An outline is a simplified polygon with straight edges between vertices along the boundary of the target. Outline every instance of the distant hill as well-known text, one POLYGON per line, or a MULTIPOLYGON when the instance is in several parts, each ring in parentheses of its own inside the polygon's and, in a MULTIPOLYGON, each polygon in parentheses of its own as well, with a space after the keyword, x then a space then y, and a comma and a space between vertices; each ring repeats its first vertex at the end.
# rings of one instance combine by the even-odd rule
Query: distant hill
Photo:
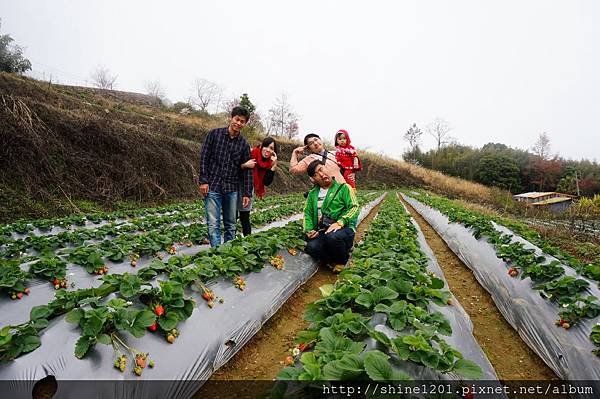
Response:
MULTIPOLYGON (((181 115, 163 107, 148 95, 51 84, 11 74, 0 73, 0 199, 3 204, 0 213, 0 221, 5 222, 21 217, 47 217, 97 207, 111 209, 125 202, 137 205, 151 205, 198 197, 196 184, 198 156, 202 141, 210 129, 225 125, 227 119, 217 116, 198 117, 181 115)), ((500 194, 483 186, 458 179, 448 178, 441 174, 371 153, 362 153, 364 171, 358 175, 359 188, 377 188, 407 186, 422 186, 451 195, 474 199, 480 202, 493 203, 500 194)), ((307 176, 292 176, 287 170, 291 151, 300 143, 281 139, 280 170, 269 191, 279 193, 306 190, 309 186, 307 176)), ((261 139, 259 135, 248 138, 251 144, 261 139)))

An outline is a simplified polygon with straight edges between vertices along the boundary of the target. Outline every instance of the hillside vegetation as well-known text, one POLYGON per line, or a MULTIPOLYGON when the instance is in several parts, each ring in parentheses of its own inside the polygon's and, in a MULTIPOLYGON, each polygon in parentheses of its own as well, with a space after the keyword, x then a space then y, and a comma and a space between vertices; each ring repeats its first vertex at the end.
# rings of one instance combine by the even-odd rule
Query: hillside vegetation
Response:
MULTIPOLYGON (((198 198, 196 185, 198 156, 202 141, 210 129, 226 124, 225 116, 184 116, 146 101, 142 97, 125 93, 56 85, 6 73, 0 73, 0 199, 3 205, 0 212, 0 221, 9 222, 19 218, 49 217, 76 212, 118 208, 125 206, 151 205, 198 198)), ((378 188, 408 186, 418 186, 449 195, 491 205, 501 204, 507 197, 507 193, 399 161, 366 152, 362 153, 364 169, 357 177, 360 188, 378 188)), ((281 139, 280 167, 270 191, 280 193, 306 190, 310 184, 305 176, 289 175, 287 161, 298 142, 281 139)), ((248 139, 253 144, 260 140, 261 135, 253 135, 248 139)))

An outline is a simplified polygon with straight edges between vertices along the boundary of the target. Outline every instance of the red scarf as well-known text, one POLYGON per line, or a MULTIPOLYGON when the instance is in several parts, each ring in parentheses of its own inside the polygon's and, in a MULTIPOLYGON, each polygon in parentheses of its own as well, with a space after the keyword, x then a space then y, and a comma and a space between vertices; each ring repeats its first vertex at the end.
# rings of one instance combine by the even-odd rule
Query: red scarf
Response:
POLYGON ((258 198, 262 199, 265 195, 264 176, 266 171, 272 168, 273 164, 272 159, 265 159, 262 157, 260 145, 251 149, 251 156, 257 163, 253 170, 253 181, 255 193, 258 198))

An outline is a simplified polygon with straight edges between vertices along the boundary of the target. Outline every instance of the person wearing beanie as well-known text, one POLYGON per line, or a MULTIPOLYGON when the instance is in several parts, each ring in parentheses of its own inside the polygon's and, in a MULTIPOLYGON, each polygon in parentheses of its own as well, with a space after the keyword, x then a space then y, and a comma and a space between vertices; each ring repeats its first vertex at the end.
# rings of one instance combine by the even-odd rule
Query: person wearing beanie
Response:
POLYGON ((356 185, 355 172, 362 170, 362 164, 355 149, 351 144, 351 140, 347 131, 341 128, 336 134, 334 140, 336 150, 335 154, 336 160, 343 171, 343 176, 348 184, 353 188, 356 189, 356 185))
POLYGON ((290 167, 289 169, 292 174, 301 174, 306 173, 309 164, 318 159, 323 164, 329 175, 339 183, 346 183, 346 181, 342 175, 334 154, 329 152, 324 148, 322 140, 317 134, 312 133, 306 135, 304 138, 304 146, 294 149, 290 161, 290 167), (303 159, 299 160, 297 159, 308 151, 308 154, 303 159))
POLYGON ((313 160, 307 168, 307 174, 315 181, 315 186, 309 191, 306 202, 304 212, 303 229, 308 239, 305 252, 320 262, 329 265, 334 273, 339 273, 345 266, 349 258, 355 235, 357 220, 360 210, 355 191, 347 183, 339 183, 329 175, 324 165, 318 160, 313 160))

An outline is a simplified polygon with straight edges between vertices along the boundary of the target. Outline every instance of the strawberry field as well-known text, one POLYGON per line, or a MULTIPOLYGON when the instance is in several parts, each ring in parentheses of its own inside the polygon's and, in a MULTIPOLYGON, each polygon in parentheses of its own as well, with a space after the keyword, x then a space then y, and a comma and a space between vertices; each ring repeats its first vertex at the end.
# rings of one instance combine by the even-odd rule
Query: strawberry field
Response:
POLYGON ((600 379, 600 342, 597 337, 600 332, 600 294, 597 264, 586 264, 543 241, 538 234, 528 229, 525 225, 506 218, 491 217, 467 209, 450 200, 424 193, 412 191, 403 196, 442 237, 447 244, 472 271, 479 282, 491 295, 496 305, 506 319, 519 333, 521 337, 560 378, 571 380, 583 379, 594 380, 600 379))
MULTIPOLYGON (((256 202, 252 215, 253 233, 211 250, 207 244, 202 202, 147 209, 13 223, 0 229, 0 380, 21 381, 14 393, 30 392, 35 382, 51 374, 58 380, 169 381, 157 395, 191 398, 211 375, 236 355, 295 292, 315 274, 319 266, 303 252, 305 241, 300 220, 305 198, 295 194, 256 202)), ((488 291, 503 316, 542 360, 563 379, 597 379, 600 368, 600 311, 597 264, 585 264, 546 243, 523 224, 474 213, 447 199, 409 190, 404 193, 358 192, 362 219, 374 209, 375 219, 367 223, 364 239, 355 245, 349 265, 332 284, 320 286, 321 298, 306 306, 303 316, 309 327, 294 332, 296 339, 276 377, 279 394, 298 381, 475 380, 498 381, 498 375, 475 336, 470 317, 450 290, 442 269, 421 230, 399 199, 400 194, 436 230, 488 291)), ((139 385, 128 386, 122 396, 145 396, 139 385)), ((110 386, 98 396, 112 396, 110 386)))
MULTIPOLYGON (((49 368, 57 379, 138 379, 206 380, 216 368, 227 361, 303 282, 315 272, 316 266, 310 258, 299 253, 305 244, 298 220, 304 203, 301 194, 274 198, 256 203, 252 217, 257 233, 245 238, 239 238, 216 249, 209 249, 206 243, 206 227, 200 219, 204 211, 201 203, 143 210, 126 214, 118 213, 16 223, 2 228, 0 283, 2 314, 0 336, 0 374, 3 380, 23 379, 24 374, 35 381, 46 376, 49 368), (207 325, 219 326, 214 334, 197 334, 207 325), (191 353, 189 349, 198 345, 205 347, 198 353, 191 353), (198 365, 189 371, 189 363, 198 365)), ((361 204, 376 200, 377 193, 359 194, 361 204)), ((188 396, 198 388, 199 383, 188 388, 188 396)))

